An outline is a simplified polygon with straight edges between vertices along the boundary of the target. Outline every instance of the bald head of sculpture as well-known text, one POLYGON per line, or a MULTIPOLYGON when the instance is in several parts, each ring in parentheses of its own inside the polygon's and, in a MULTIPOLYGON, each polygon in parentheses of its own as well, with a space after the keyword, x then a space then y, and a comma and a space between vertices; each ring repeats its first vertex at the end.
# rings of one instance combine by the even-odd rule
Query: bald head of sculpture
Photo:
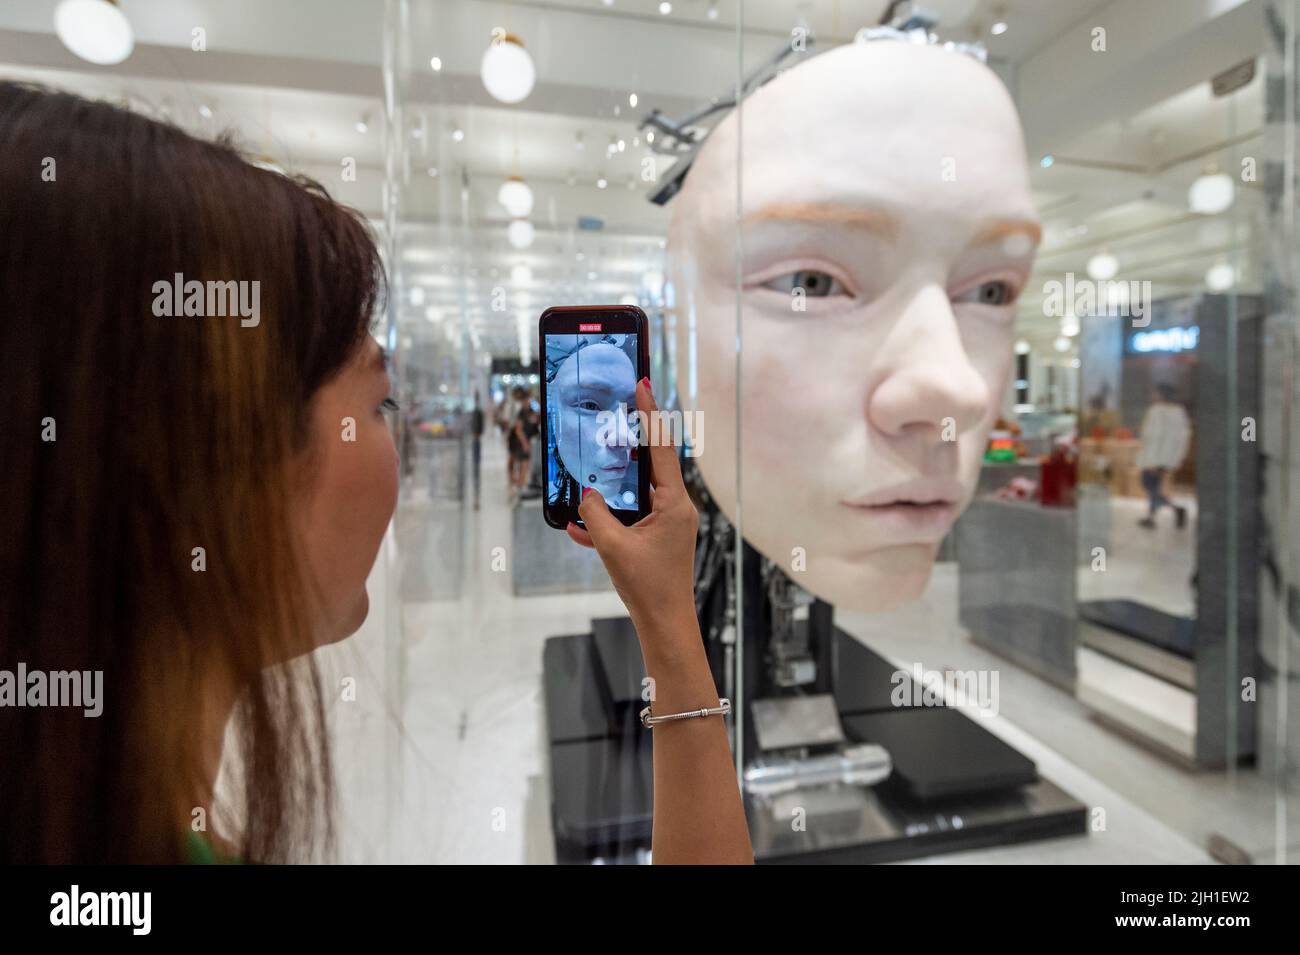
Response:
POLYGON ((708 442, 697 458, 703 477, 725 515, 736 520, 739 453, 745 539, 814 594, 846 608, 878 611, 914 598, 926 587, 941 540, 972 497, 989 431, 1002 405, 1012 365, 1016 300, 1027 282, 1039 236, 1020 123, 1010 96, 995 74, 973 58, 931 46, 881 41, 842 46, 791 68, 753 94, 711 133, 674 203, 667 257, 678 399, 707 425, 708 442), (737 229, 737 174, 742 198, 737 229))

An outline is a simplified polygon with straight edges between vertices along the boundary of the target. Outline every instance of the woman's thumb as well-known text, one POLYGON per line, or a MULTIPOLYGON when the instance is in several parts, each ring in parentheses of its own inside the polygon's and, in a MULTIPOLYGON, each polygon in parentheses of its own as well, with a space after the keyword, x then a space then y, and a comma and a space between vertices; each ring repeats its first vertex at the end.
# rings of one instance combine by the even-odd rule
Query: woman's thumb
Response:
POLYGON ((594 543, 598 545, 603 536, 609 533, 612 527, 616 526, 621 528, 622 524, 611 514, 605 501, 599 491, 589 487, 583 489, 583 496, 578 509, 580 515, 594 543))

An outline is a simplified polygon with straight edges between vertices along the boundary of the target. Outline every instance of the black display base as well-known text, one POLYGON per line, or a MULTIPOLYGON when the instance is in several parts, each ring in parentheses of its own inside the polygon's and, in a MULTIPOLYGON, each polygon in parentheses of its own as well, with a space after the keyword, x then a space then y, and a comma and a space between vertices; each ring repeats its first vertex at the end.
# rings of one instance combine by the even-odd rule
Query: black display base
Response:
MULTIPOLYGON (((883 862, 1086 833, 1086 807, 1050 782, 1038 778, 1033 763, 962 712, 944 707, 898 708, 893 702, 896 668, 837 627, 834 646, 836 702, 846 734, 854 741, 881 743, 891 752, 895 773, 880 786, 798 791, 768 800, 745 799, 756 859, 760 863, 864 863, 883 862)), ((593 620, 593 633, 548 638, 542 654, 550 763, 551 808, 557 858, 560 863, 615 863, 644 861, 650 844, 652 813, 652 734, 639 725, 641 661, 635 634, 626 618, 593 620)))

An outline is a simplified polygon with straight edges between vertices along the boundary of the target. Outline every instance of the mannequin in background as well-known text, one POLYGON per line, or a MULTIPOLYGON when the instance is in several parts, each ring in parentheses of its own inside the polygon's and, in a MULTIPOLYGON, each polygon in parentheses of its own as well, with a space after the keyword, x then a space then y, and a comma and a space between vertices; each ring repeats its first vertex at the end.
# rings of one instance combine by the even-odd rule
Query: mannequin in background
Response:
POLYGON ((814 595, 848 609, 883 610, 916 598, 927 584, 940 542, 973 495, 989 430, 999 411, 1012 364, 1016 300, 1027 281, 1041 232, 1030 191, 1021 127, 1012 100, 996 75, 973 57, 896 41, 844 45, 796 66, 755 92, 744 104, 740 403, 736 408, 736 114, 727 115, 706 142, 674 203, 668 250, 677 391, 682 407, 706 418, 710 439, 697 464, 727 519, 737 519, 736 430, 740 420, 745 539, 814 595))

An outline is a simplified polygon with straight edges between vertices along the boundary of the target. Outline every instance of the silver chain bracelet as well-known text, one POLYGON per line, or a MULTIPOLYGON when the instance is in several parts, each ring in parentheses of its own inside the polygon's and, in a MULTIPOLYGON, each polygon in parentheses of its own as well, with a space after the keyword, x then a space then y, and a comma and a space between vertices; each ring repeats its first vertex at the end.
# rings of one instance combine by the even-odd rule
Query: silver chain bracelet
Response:
POLYGON ((718 715, 727 716, 731 711, 731 701, 727 698, 719 698, 719 707, 702 709, 658 716, 651 716, 651 707, 647 706, 640 711, 640 717, 643 727, 652 728, 657 724, 681 720, 718 715))

